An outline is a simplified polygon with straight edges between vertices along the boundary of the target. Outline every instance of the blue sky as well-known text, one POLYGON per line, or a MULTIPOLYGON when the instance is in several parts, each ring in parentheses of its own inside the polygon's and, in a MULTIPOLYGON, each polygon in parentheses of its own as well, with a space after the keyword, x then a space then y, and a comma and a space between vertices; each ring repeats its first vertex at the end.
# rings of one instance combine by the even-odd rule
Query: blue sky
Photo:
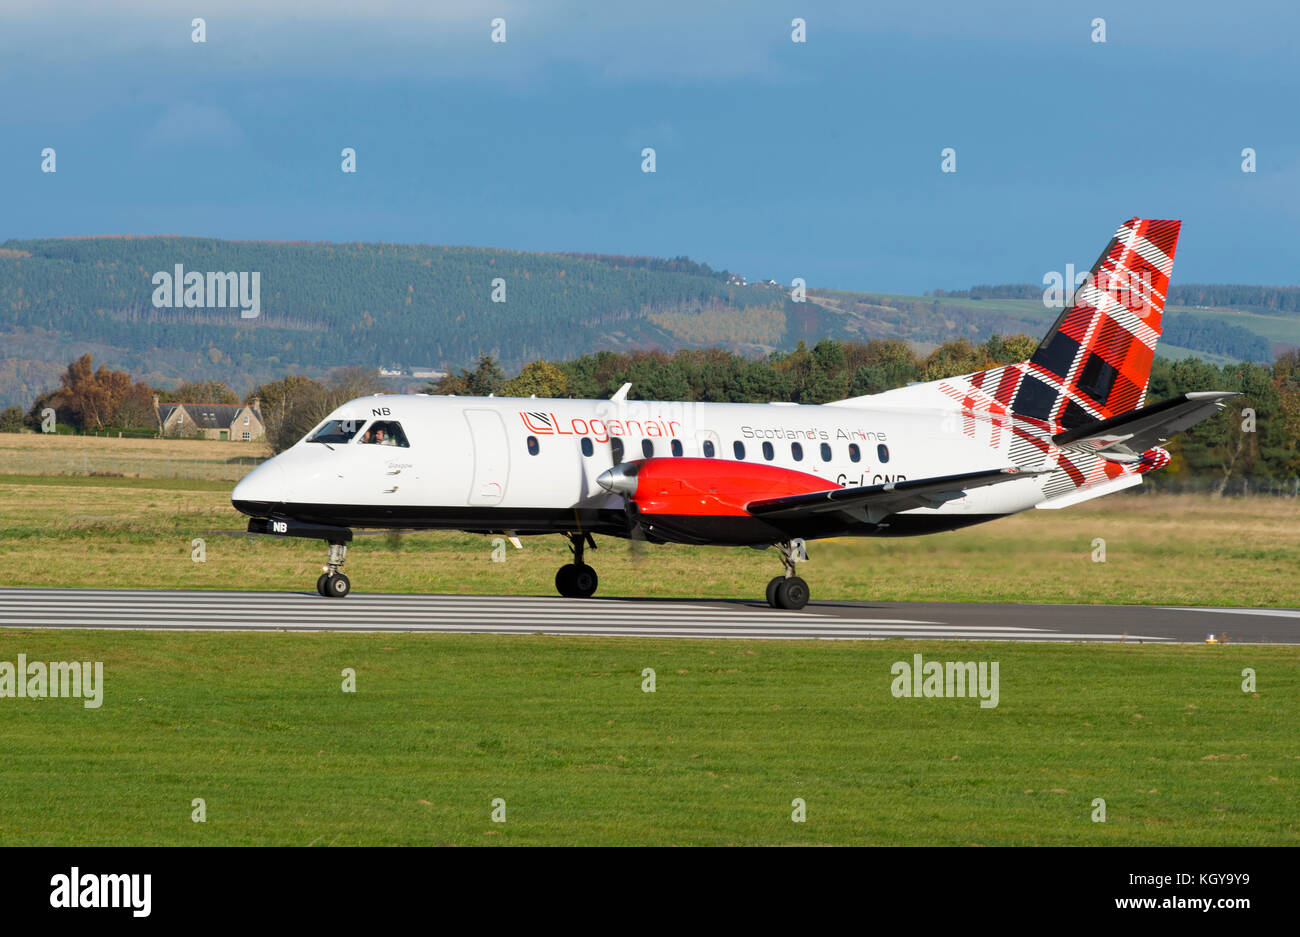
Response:
POLYGON ((1174 282, 1300 283, 1300 121, 1300 70, 1291 44, 1300 26, 1299 9, 1290 3, 924 2, 889 4, 786 2, 703 3, 431 2, 117 0, 115 4, 7 0, 0 25, 0 237, 173 233, 243 239, 418 242, 539 250, 688 256, 753 277, 805 278, 811 286, 908 292, 992 282, 1040 282, 1045 271, 1090 265, 1120 220, 1135 215, 1184 219, 1174 282), (344 146, 358 150, 358 173, 339 172, 344 146), (41 149, 56 148, 58 173, 40 173, 41 149), (507 43, 489 42, 491 19, 506 18, 507 43), (640 172, 643 146, 657 149, 657 173, 640 172), (190 42, 193 16, 207 20, 207 43, 190 42), (957 173, 940 173, 940 151, 957 150, 957 173), (1241 173, 1243 147, 1257 150, 1258 172, 1241 173), (807 43, 789 41, 794 17, 807 21, 807 43), (1106 44, 1090 41, 1095 17, 1106 19, 1106 44))

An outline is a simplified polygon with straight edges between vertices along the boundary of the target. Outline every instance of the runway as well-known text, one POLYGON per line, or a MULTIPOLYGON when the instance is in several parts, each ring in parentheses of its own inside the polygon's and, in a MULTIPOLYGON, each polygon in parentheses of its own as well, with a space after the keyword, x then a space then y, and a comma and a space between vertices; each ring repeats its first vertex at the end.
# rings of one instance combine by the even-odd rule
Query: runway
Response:
POLYGON ((1137 606, 1029 605, 926 603, 814 602, 800 612, 773 610, 760 601, 605 598, 578 600, 541 596, 353 594, 345 599, 327 599, 310 593, 0 588, 0 629, 75 629, 478 633, 709 638, 857 640, 894 638, 972 640, 1150 642, 1204 642, 1210 632, 1233 643, 1300 643, 1300 610, 1168 608, 1137 606))

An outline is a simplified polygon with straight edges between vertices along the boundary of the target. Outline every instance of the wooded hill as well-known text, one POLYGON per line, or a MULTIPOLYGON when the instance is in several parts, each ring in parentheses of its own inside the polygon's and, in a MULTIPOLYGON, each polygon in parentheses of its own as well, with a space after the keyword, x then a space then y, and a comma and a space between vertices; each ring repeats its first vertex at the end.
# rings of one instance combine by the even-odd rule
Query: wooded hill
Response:
MULTIPOLYGON (((290 372, 319 377, 337 367, 453 370, 487 353, 512 369, 539 358, 559 361, 595 351, 721 347, 747 356, 792 349, 801 341, 901 338, 923 353, 951 339, 983 340, 993 333, 1042 335, 1056 315, 1036 297, 898 296, 810 289, 805 302, 791 302, 789 286, 739 285, 727 273, 690 260, 598 255, 527 253, 492 249, 417 245, 242 242, 186 237, 96 237, 8 241, 0 245, 0 404, 24 404, 56 385, 67 362, 86 352, 155 386, 187 381, 220 380, 241 392, 290 372), (236 305, 184 305, 156 308, 154 275, 173 272, 179 264, 185 273, 259 273, 260 315, 243 319, 236 305)), ((1239 309, 1170 309, 1163 352, 1177 358, 1195 352, 1219 364, 1239 360, 1270 361, 1275 352, 1300 344, 1300 316, 1286 292, 1251 286, 1253 304, 1239 309)), ((1197 300, 1233 300, 1232 287, 1198 287, 1197 300)))

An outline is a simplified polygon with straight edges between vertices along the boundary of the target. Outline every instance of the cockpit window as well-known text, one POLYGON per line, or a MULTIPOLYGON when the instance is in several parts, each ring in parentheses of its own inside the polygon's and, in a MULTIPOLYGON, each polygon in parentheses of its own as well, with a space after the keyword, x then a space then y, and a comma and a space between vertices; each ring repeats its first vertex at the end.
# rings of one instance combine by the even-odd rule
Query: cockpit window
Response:
POLYGON ((371 424, 361 439, 362 444, 375 444, 409 448, 409 444, 399 422, 394 421, 376 421, 371 424))
POLYGON ((328 421, 317 430, 307 441, 319 443, 338 444, 347 444, 357 433, 365 423, 365 420, 353 419, 338 419, 328 421))

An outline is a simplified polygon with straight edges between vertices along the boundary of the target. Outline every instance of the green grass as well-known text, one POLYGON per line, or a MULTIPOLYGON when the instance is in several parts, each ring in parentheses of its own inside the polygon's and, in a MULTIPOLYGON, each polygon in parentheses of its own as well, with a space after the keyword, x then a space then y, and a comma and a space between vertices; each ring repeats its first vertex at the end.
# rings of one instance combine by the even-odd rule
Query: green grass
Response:
POLYGON ((102 660, 106 690, 102 708, 88 711, 76 700, 0 700, 6 766, 0 774, 0 844, 865 843, 892 844, 1297 844, 1295 804, 1300 797, 1300 649, 1287 647, 765 642, 476 636, 208 634, 0 632, 0 659, 102 660), (889 666, 919 651, 931 659, 999 661, 1000 704, 985 710, 973 699, 894 699, 889 666), (1242 667, 1258 671, 1258 693, 1241 691, 1242 667), (357 693, 340 692, 344 667, 357 670, 357 693), (507 823, 490 822, 493 798, 506 799, 507 823), (795 797, 807 802, 807 823, 790 822, 795 797), (207 823, 191 822, 192 800, 206 800, 207 823), (1093 798, 1106 799, 1107 822, 1092 823, 1093 798), (657 693, 640 691, 645 667, 657 672, 657 693))
POLYGON ((180 491, 197 491, 220 492, 228 496, 233 486, 232 481, 177 478, 131 477, 113 476, 33 475, 5 474, 0 476, 0 484, 18 486, 56 487, 73 487, 107 489, 122 488, 180 491))
MULTIPOLYGON (((1035 511, 947 534, 901 539, 852 539, 812 543, 802 575, 810 582, 815 599, 1277 606, 1300 606, 1300 499, 1141 494, 1112 496, 1060 511, 1035 511), (1106 540, 1106 563, 1092 562, 1094 539, 1106 540)), ((9 586, 311 590, 326 553, 321 542, 244 536, 247 520, 229 506, 228 483, 166 479, 22 478, 0 475, 0 584, 9 586), (204 540, 204 563, 194 562, 195 539, 204 540)), ((357 592, 554 594, 553 573, 569 556, 559 536, 523 538, 524 550, 504 547, 504 562, 493 562, 493 538, 452 532, 357 536, 345 566, 357 592)), ((601 576, 600 595, 755 598, 780 568, 774 551, 648 544, 634 554, 627 542, 603 537, 588 558, 601 576)))
MULTIPOLYGON (((77 701, 0 699, 0 844, 832 843, 945 844, 1295 843, 1300 727, 1300 647, 1186 647, 888 642, 832 643, 418 635, 36 632, 0 629, 0 660, 103 660, 106 687, 104 707, 88 711, 77 701), (1001 705, 982 710, 974 699, 893 699, 889 665, 918 651, 938 660, 998 660, 1001 705), (1240 691, 1242 667, 1258 671, 1258 694, 1240 691), (358 693, 339 692, 344 667, 357 670, 358 693), (658 671, 658 693, 640 692, 644 667, 658 671), (795 797, 807 801, 808 823, 789 822, 795 797), (508 823, 489 820, 495 797, 506 799, 508 823), (206 800, 207 823, 191 823, 192 800, 206 800), (1107 823, 1090 821, 1097 796, 1107 802, 1107 823)), ((817 542, 805 571, 817 598, 1297 605, 1300 501, 1141 495, 1111 497, 1064 511, 1038 512, 925 539, 817 542), (1090 562, 1094 537, 1107 539, 1107 563, 1090 562)), ((323 556, 319 543, 221 535, 245 525, 228 503, 228 483, 145 479, 0 477, 0 565, 5 585, 304 590, 313 583, 323 556), (191 560, 195 537, 206 540, 206 563, 191 560)), ((558 537, 530 539, 494 564, 491 538, 449 532, 358 537, 346 566, 358 591, 553 593, 551 577, 568 553, 558 537)), ((777 568, 770 553, 719 548, 647 547, 638 558, 623 542, 602 538, 594 555, 605 595, 754 597, 777 568)))

